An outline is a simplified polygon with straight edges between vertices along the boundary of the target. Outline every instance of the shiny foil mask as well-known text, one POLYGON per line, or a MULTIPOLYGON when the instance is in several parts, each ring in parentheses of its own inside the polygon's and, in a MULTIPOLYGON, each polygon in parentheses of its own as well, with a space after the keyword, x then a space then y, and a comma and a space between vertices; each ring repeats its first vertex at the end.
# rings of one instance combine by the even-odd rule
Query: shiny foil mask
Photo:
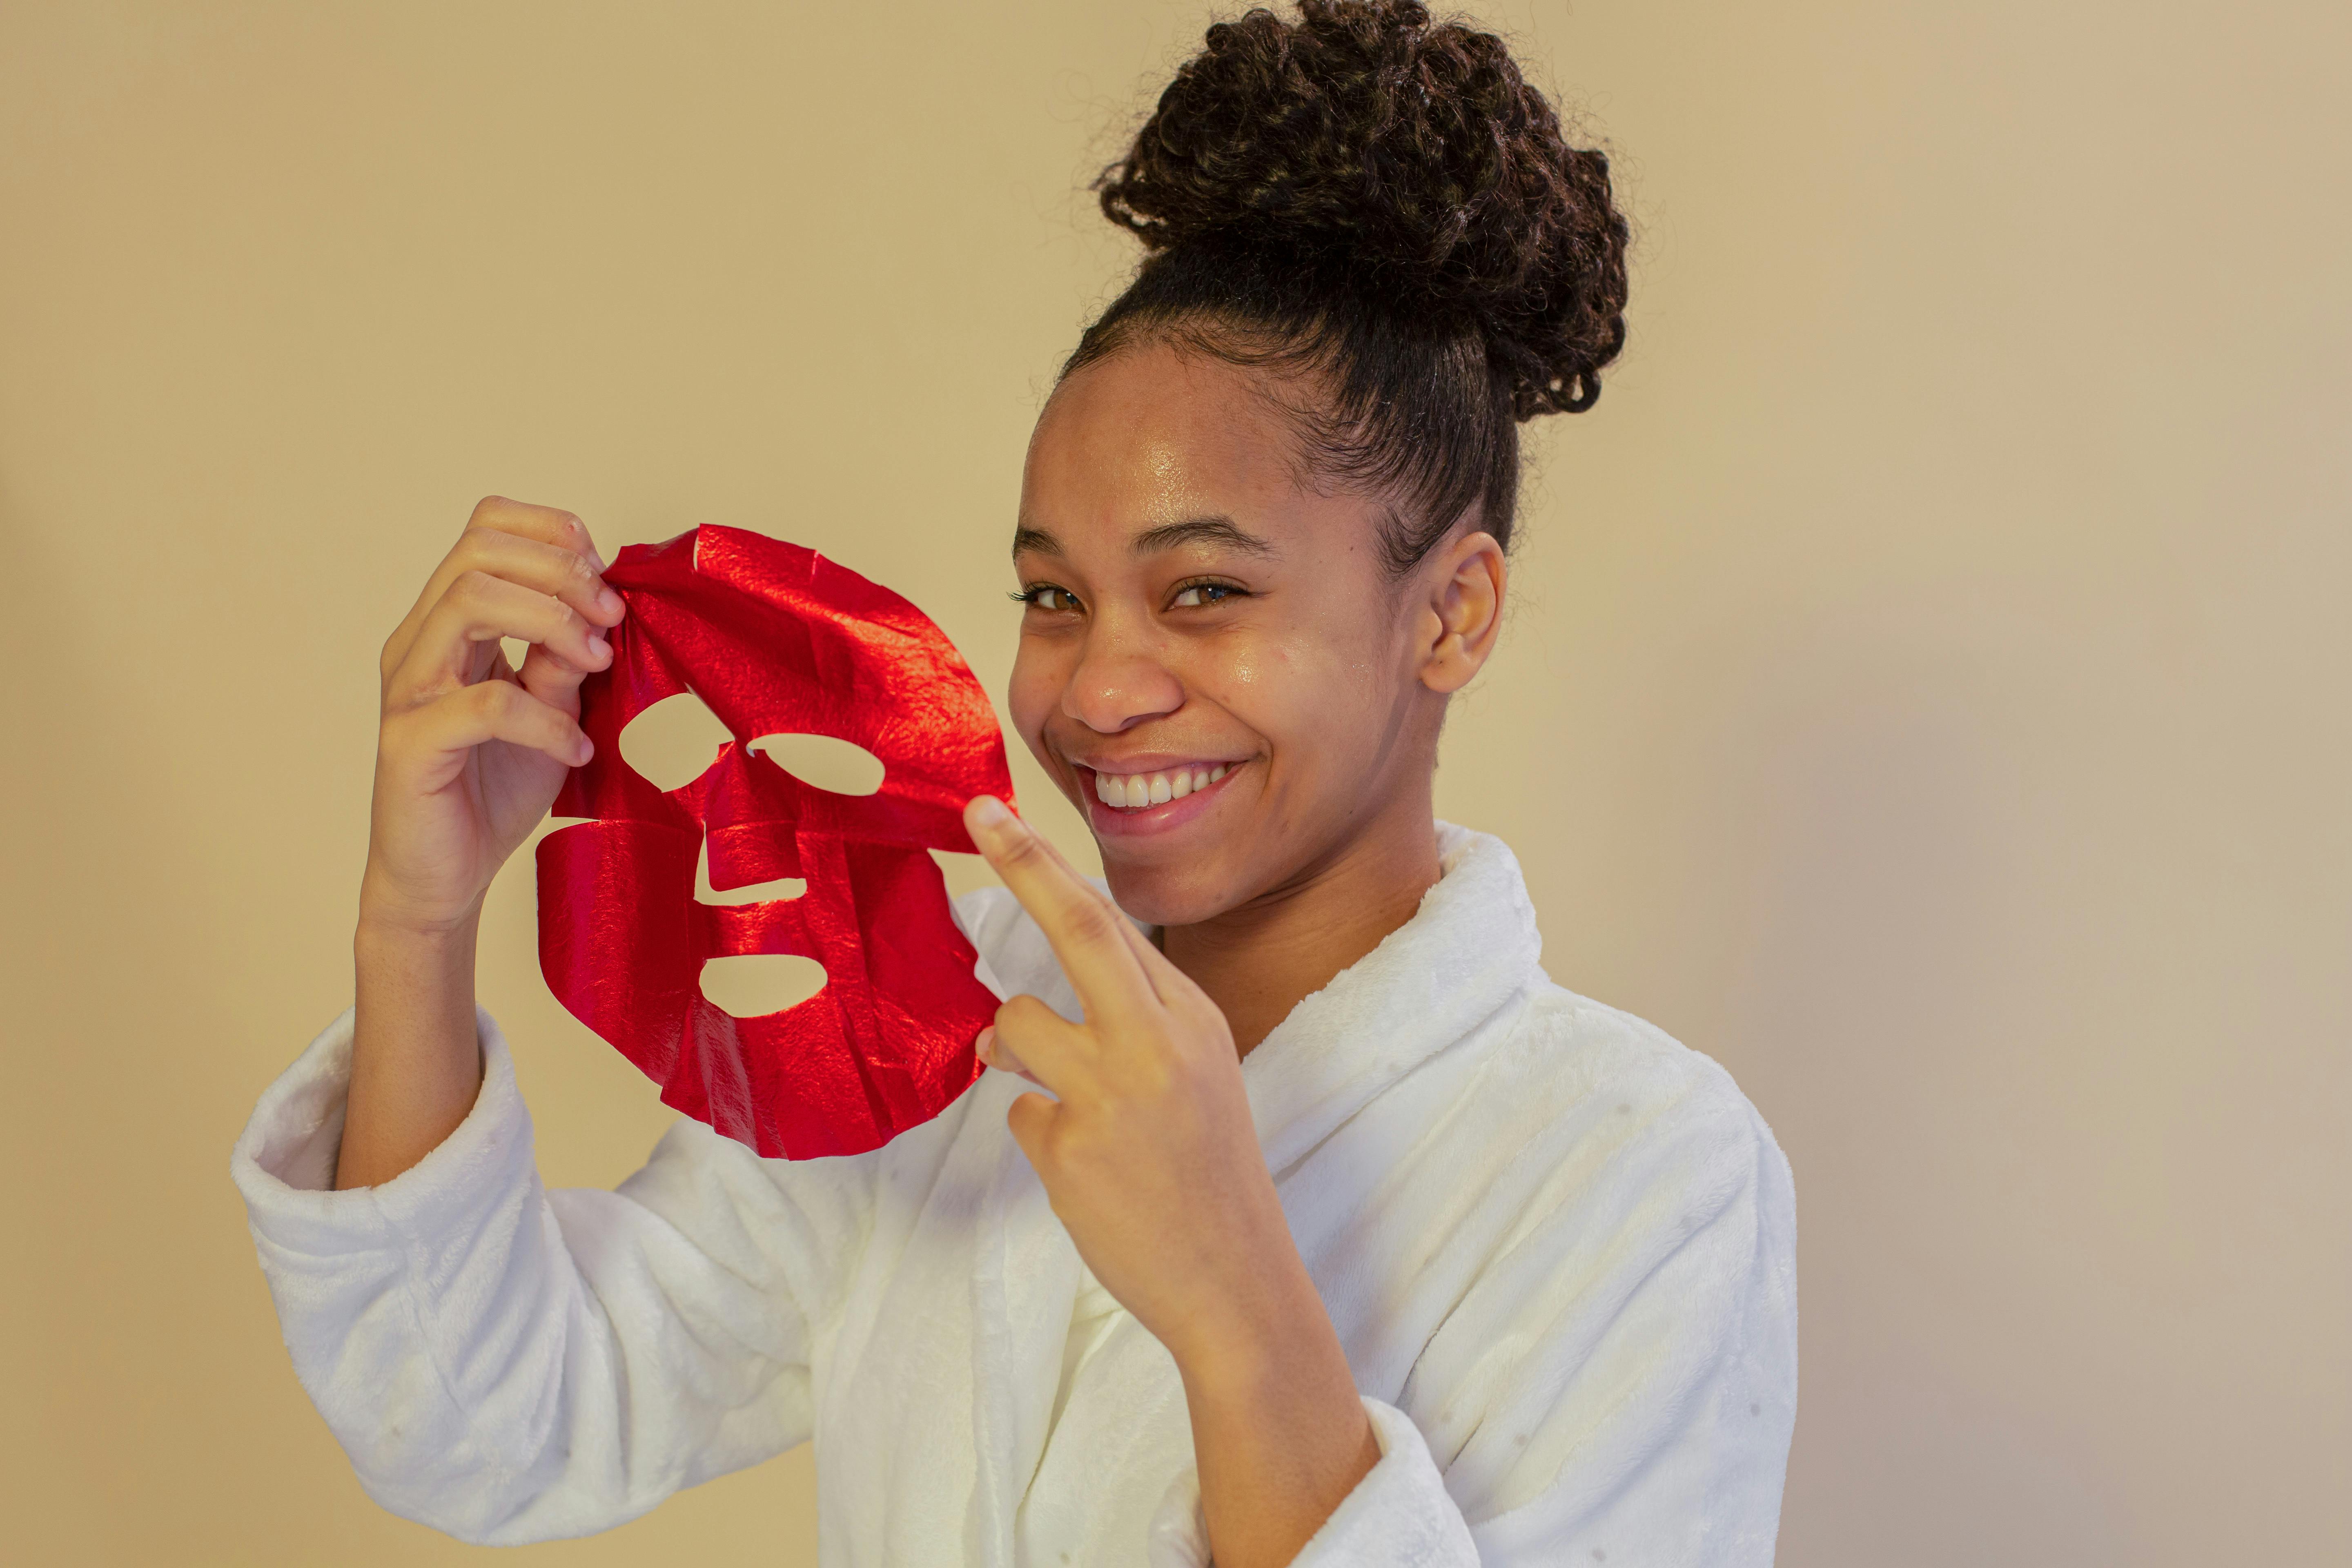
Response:
POLYGON ((980 793, 1012 798, 1000 731, 982 686, 942 633, 908 601, 808 550, 741 530, 705 525, 657 545, 625 548, 605 575, 629 609, 612 635, 614 663, 583 681, 581 721, 596 752, 562 787, 554 816, 590 818, 551 832, 537 848, 541 971, 562 1005, 661 1086, 664 1101, 769 1157, 803 1158, 865 1152, 937 1115, 978 1077, 973 1038, 992 1018, 998 999, 973 976, 977 953, 951 920, 943 877, 927 850, 976 851, 961 823, 962 805, 980 793), (618 742, 628 722, 665 697, 696 693, 733 736, 698 779, 666 793, 627 766, 618 742), (825 985, 805 1002, 762 1016, 733 1017, 705 998, 698 981, 707 960, 745 954, 798 954, 824 966, 825 985), (866 749, 885 767, 878 792, 857 797, 816 788, 749 747, 756 738, 791 732, 829 736, 866 749), (791 878, 806 883, 800 897, 731 906, 698 901, 695 877, 705 846, 714 890, 791 878))

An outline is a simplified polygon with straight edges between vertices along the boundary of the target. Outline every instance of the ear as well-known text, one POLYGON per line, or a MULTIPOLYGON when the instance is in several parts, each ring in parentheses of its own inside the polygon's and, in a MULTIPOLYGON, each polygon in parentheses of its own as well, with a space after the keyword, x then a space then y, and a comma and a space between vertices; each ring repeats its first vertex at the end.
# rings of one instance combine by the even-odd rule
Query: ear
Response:
POLYGON ((1496 642, 1508 572, 1502 547, 1490 533, 1475 529, 1442 545, 1421 567, 1426 597, 1418 621, 1427 639, 1418 650, 1422 661, 1417 674, 1424 687, 1443 696, 1465 687, 1483 667, 1496 642))

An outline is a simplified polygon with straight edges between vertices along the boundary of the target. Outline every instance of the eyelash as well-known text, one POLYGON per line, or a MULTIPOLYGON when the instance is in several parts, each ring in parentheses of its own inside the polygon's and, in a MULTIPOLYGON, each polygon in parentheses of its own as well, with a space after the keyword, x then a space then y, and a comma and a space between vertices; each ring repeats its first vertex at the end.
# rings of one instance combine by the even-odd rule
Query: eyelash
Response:
MULTIPOLYGON (((1248 591, 1230 583, 1213 579, 1197 579, 1180 584, 1171 597, 1171 607, 1209 607, 1233 598, 1248 596, 1248 591), (1180 604, 1185 594, 1213 592, 1222 596, 1189 605, 1180 604)), ((1040 603, 1043 595, 1058 595, 1068 603, 1060 608, 1076 607, 1076 596, 1055 584, 1035 584, 1010 595, 1013 601, 1025 606, 1057 614, 1057 607, 1040 603)))
POLYGON ((1201 605, 1178 606, 1171 602, 1171 607, 1209 607, 1213 605, 1224 603, 1225 599, 1247 596, 1247 590, 1227 582, 1212 579, 1196 579, 1179 584, 1173 599, 1180 601, 1185 594, 1207 590, 1216 592, 1225 597, 1213 600, 1204 600, 1201 605))

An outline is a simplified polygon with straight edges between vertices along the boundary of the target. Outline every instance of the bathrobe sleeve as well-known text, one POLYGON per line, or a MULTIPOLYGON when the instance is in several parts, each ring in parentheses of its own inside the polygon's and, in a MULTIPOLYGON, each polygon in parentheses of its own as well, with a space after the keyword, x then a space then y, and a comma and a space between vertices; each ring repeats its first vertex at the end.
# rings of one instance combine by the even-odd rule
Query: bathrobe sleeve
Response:
MULTIPOLYGON (((1618 1015, 1599 1026, 1632 1038, 1631 1065, 1580 1084, 1572 1106, 1546 1106, 1548 1085, 1498 1072, 1465 1122, 1505 1154, 1440 1146, 1426 1183, 1448 1166, 1480 1194, 1443 1227, 1444 1240, 1406 1292, 1442 1291, 1437 1324, 1392 1404, 1364 1396, 1381 1457, 1294 1561, 1294 1568, 1529 1568, 1543 1563, 1607 1563, 1612 1568, 1770 1568, 1796 1393, 1793 1188, 1785 1159, 1751 1106, 1716 1064, 1618 1015), (1476 1266, 1453 1277, 1447 1255, 1455 1247, 1477 1254, 1476 1266), (1528 1108, 1516 1126, 1505 1104, 1528 1108)), ((1152 1568, 1205 1568, 1209 1561, 1196 1479, 1188 1474, 1153 1522, 1152 1568)))
POLYGON ((374 1188, 331 1192, 350 1063, 352 1016, 347 1012, 265 1093, 231 1162, 298 1376, 351 1458, 364 1489, 384 1508, 474 1543, 514 1543, 590 1533, 637 1517, 672 1492, 782 1452, 811 1436, 810 1344, 867 1223, 861 1162, 801 1162, 783 1175, 738 1145, 683 1119, 662 1139, 646 1165, 617 1190, 543 1190, 533 1163, 532 1131, 505 1042, 488 1014, 478 1015, 486 1077, 468 1118, 415 1168, 374 1188))

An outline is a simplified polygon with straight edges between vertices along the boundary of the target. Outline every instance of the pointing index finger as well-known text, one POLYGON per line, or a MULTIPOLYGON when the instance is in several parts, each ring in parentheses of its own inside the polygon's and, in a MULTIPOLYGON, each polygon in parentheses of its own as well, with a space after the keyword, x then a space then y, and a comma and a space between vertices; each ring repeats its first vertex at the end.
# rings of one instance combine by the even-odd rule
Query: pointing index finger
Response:
POLYGON ((1126 917, 1064 865, 1039 836, 994 796, 978 796, 965 807, 965 826, 986 859, 1043 930, 1091 1020, 1104 1015, 1132 1017, 1159 1007, 1157 990, 1128 942, 1126 917))

